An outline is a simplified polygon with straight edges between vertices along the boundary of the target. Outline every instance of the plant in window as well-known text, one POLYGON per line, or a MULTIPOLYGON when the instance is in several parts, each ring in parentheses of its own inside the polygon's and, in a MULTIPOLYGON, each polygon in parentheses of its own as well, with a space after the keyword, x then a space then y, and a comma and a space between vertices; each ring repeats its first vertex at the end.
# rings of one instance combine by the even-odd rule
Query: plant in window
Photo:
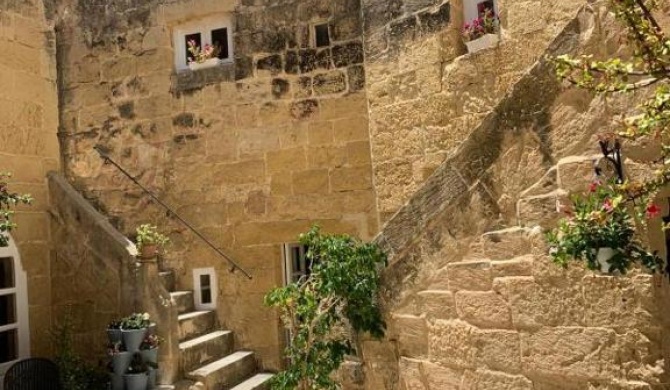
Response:
POLYGON ((188 47, 188 51, 191 55, 188 59, 189 65, 193 63, 202 64, 209 60, 213 59, 217 59, 220 52, 220 47, 207 44, 203 47, 200 47, 195 40, 189 40, 187 43, 188 47))
POLYGON ((7 247, 9 244, 9 237, 4 234, 12 231, 17 225, 12 220, 14 213, 13 208, 20 204, 31 204, 32 200, 31 196, 27 194, 21 194, 10 191, 8 181, 13 176, 9 173, 4 173, 0 172, 0 247, 7 247))
POLYGON ((351 342, 343 330, 350 326, 355 331, 368 332, 374 337, 380 337, 384 335, 385 326, 376 298, 380 282, 378 271, 386 262, 386 257, 377 245, 362 243, 346 235, 323 235, 318 227, 314 227, 307 233, 300 236, 300 242, 308 247, 307 258, 311 261, 312 271, 310 275, 284 287, 275 289, 266 295, 265 304, 280 309, 282 321, 290 333, 290 344, 285 351, 289 363, 287 369, 273 377, 272 388, 281 390, 298 389, 302 390, 325 389, 335 389, 339 387, 330 376, 344 360, 345 355, 353 351, 351 342))
POLYGON ((486 9, 483 14, 483 15, 473 20, 469 23, 466 23, 463 27, 462 34, 465 42, 473 41, 483 37, 488 34, 496 34, 498 29, 499 21, 497 17, 491 9, 486 9))
MULTIPOLYGON (((547 235, 550 246, 550 254, 555 263, 565 267, 571 259, 585 261, 589 269, 613 273, 618 271, 623 274, 632 267, 635 262, 639 262, 649 269, 656 270, 659 265, 659 259, 654 255, 646 251, 635 236, 635 223, 629 212, 626 199, 622 194, 622 187, 627 187, 612 181, 604 183, 597 179, 590 184, 586 195, 572 195, 570 204, 561 206, 567 216, 559 222, 559 226, 547 235)), ((655 204, 648 204, 645 209, 645 218, 657 218, 659 210, 655 204)))

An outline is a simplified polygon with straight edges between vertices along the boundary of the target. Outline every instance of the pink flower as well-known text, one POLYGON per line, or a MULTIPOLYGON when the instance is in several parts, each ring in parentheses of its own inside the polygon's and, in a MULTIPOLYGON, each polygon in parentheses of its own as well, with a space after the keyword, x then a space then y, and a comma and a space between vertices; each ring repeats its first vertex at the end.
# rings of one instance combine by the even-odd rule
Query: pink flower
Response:
POLYGON ((599 185, 601 184, 600 181, 596 180, 594 180, 594 181, 590 183, 589 188, 589 192, 596 192, 599 185))
POLYGON ((603 210, 605 210, 607 212, 612 212, 614 209, 613 203, 612 203, 611 199, 606 199, 604 203, 603 204, 603 210))
POLYGON ((647 206, 646 211, 646 216, 648 219, 652 219, 657 217, 660 215, 661 211, 659 207, 655 204, 652 203, 647 206))

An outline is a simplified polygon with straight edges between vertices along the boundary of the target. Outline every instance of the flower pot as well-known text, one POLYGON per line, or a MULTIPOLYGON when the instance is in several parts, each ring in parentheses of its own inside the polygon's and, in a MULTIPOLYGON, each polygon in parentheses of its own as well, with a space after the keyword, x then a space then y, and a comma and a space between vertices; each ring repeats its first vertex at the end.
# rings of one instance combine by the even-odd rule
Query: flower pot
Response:
POLYGON ((149 389, 154 389, 156 385, 157 377, 157 369, 151 368, 149 368, 149 380, 148 378, 149 389))
POLYGON ((200 69, 209 68, 215 66, 217 66, 220 62, 221 61, 217 58, 211 58, 202 62, 198 63, 196 62, 192 62, 188 64, 190 70, 195 71, 200 69))
POLYGON ((598 249, 596 258, 600 266, 600 271, 605 273, 609 273, 610 269, 610 265, 609 260, 619 252, 617 250, 607 247, 602 247, 598 249))
POLYGON ((497 44, 499 40, 499 36, 496 34, 486 34, 481 37, 477 39, 471 41, 465 42, 469 53, 474 53, 483 49, 491 47, 497 44))
POLYGON ((144 339, 147 329, 143 328, 144 329, 122 329, 122 335, 123 343, 127 351, 133 353, 138 351, 142 342, 144 339))
POLYGON ((126 374, 123 376, 125 384, 126 390, 147 390, 148 386, 149 376, 147 371, 142 373, 132 374, 126 374))
POLYGON ((124 383, 125 385, 124 379, 122 375, 110 374, 110 389, 113 390, 124 390, 124 383))
POLYGON ((151 322, 147 329, 145 337, 150 335, 154 335, 156 331, 156 324, 155 322, 151 322))
POLYGON ((148 245, 143 245, 140 252, 140 257, 144 259, 151 259, 156 257, 158 253, 158 246, 154 244, 146 244, 148 245))
POLYGON ((154 349, 141 350, 140 352, 142 359, 145 363, 152 363, 157 364, 158 359, 158 348, 152 348, 154 349))
POLYGON ((116 375, 123 375, 127 370, 131 362, 133 357, 133 353, 124 351, 125 352, 120 352, 116 354, 112 355, 112 362, 113 370, 116 375))
POLYGON ((122 336, 121 329, 111 329, 109 328, 105 331, 107 331, 107 335, 110 343, 120 343, 122 340, 122 336))

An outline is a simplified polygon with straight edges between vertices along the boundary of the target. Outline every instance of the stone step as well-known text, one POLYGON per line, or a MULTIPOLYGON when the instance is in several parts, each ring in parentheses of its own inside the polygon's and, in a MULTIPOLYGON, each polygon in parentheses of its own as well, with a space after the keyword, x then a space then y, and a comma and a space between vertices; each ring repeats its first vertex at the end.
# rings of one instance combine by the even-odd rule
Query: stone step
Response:
POLYGON ((216 316, 214 311, 192 311, 194 312, 185 313, 178 316, 179 326, 179 340, 182 341, 192 339, 210 332, 215 328, 216 320, 216 316))
POLYGON ((172 292, 176 290, 175 286, 176 286, 175 276, 173 271, 161 271, 163 272, 159 272, 159 276, 165 288, 170 292, 172 292))
POLYGON ((176 304, 178 310, 178 314, 182 314, 194 311, 195 309, 194 305, 193 292, 191 291, 175 291, 170 293, 171 297, 176 304))
POLYGON ((230 390, 270 390, 270 380, 273 376, 273 374, 267 373, 260 373, 262 374, 257 374, 234 387, 230 390))
POLYGON ((228 389, 243 382, 254 374, 256 370, 256 363, 254 353, 249 351, 238 351, 227 356, 188 373, 187 378, 204 383, 207 390, 216 389, 228 389))
POLYGON ((196 338, 183 342, 179 344, 181 364, 185 371, 190 371, 209 363, 217 359, 227 355, 233 352, 234 339, 232 331, 221 330, 212 332, 196 338))

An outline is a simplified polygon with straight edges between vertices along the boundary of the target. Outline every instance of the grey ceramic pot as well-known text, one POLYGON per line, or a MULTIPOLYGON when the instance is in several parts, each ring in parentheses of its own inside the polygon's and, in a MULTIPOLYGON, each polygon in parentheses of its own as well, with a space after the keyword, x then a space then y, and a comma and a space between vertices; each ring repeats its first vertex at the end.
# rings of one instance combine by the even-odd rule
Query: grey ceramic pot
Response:
POLYGON ((128 368, 131 362, 133 357, 133 353, 124 351, 119 353, 112 356, 112 360, 113 370, 115 374, 120 376, 124 374, 128 368))
POLYGON ((149 376, 147 371, 143 373, 133 374, 127 374, 123 376, 125 382, 126 390, 147 390, 148 386, 149 376))
POLYGON ((139 351, 140 346, 145 336, 146 332, 146 328, 141 329, 122 329, 122 335, 123 343, 127 351, 131 352, 135 352, 139 351))

